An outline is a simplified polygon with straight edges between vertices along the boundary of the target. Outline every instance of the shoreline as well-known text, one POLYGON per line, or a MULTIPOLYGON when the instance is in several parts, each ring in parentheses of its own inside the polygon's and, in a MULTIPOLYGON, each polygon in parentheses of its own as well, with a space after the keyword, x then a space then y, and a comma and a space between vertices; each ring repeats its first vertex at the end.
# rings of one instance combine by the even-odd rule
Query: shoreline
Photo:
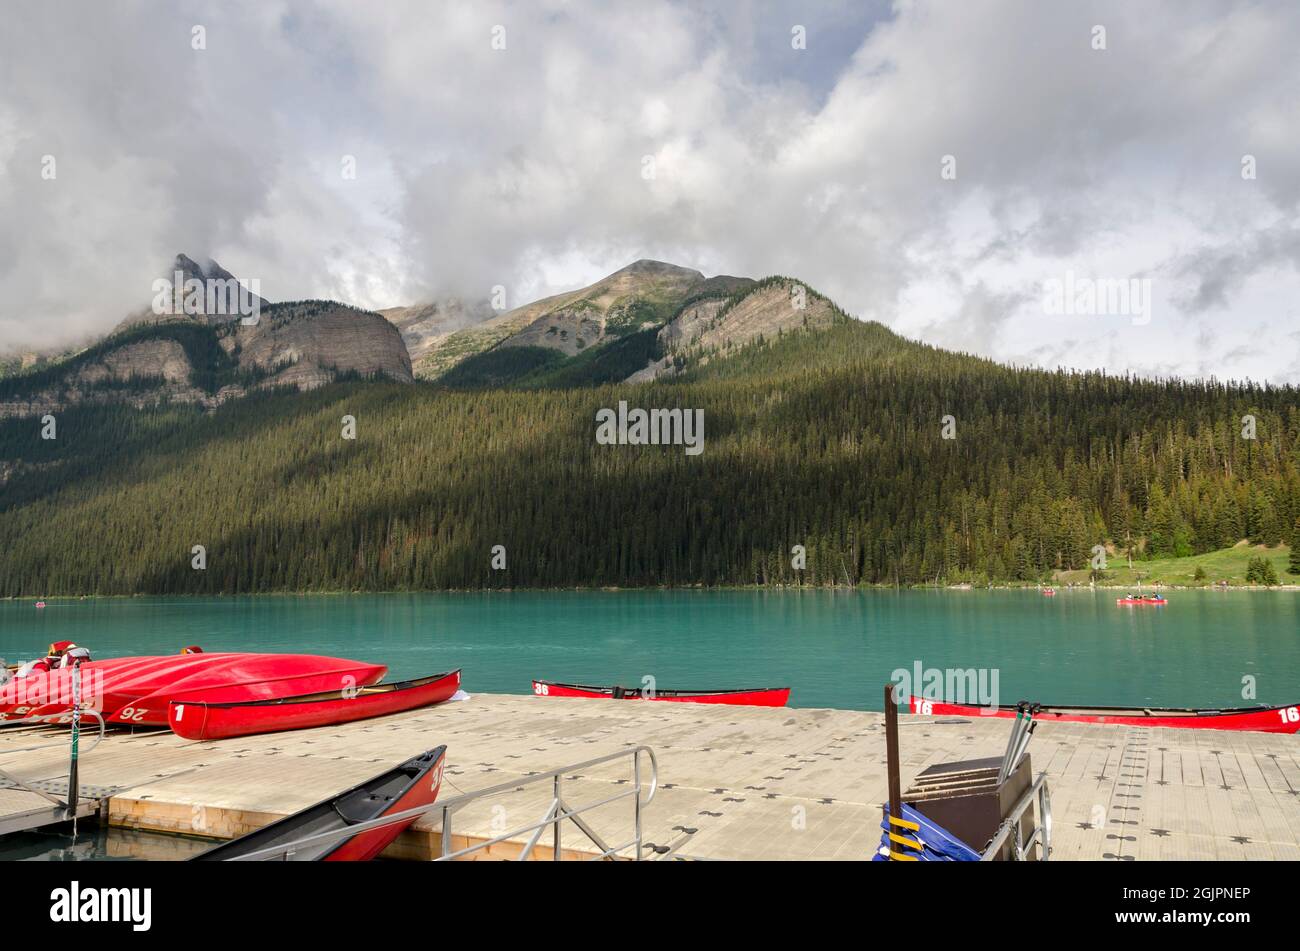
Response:
POLYGON ((896 591, 968 592, 991 591, 1041 591, 1050 587, 1060 594, 1068 592, 1129 591, 1153 590, 1187 592, 1300 592, 1300 582, 1271 585, 1230 584, 1225 586, 1164 584, 1122 585, 1118 584, 1066 585, 1039 583, 958 584, 944 585, 927 584, 901 585, 878 584, 846 585, 743 585, 717 586, 692 585, 670 586, 582 586, 538 588, 530 587, 406 589, 294 590, 195 593, 173 592, 144 592, 129 594, 55 594, 2 596, 0 602, 111 600, 154 598, 179 599, 201 599, 280 597, 344 597, 374 595, 438 595, 542 593, 585 593, 750 592, 795 593, 800 592, 833 593, 896 591))

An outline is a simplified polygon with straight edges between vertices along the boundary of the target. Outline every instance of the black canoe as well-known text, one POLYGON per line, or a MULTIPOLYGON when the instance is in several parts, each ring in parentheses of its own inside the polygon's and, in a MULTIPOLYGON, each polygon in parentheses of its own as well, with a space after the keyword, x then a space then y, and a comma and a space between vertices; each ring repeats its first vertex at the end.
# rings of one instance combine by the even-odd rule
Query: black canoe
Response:
MULTIPOLYGON (((357 824, 431 804, 436 800, 441 784, 446 746, 439 746, 327 800, 192 857, 191 861, 223 861, 236 860, 256 852, 324 833, 341 830, 357 824)), ((270 855, 266 860, 315 861, 369 861, 385 849, 415 818, 364 831, 356 835, 313 844, 290 855, 270 855)))

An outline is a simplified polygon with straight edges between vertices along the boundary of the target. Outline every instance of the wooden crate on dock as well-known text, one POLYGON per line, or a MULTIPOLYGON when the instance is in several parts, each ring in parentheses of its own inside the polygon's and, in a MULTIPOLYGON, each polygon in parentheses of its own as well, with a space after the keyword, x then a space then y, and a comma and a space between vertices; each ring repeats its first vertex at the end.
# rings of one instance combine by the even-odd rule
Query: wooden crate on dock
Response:
MULTIPOLYGON (((903 800, 915 809, 977 851, 983 851, 1004 820, 1033 784, 1030 757, 1026 754, 1009 777, 999 786, 996 779, 1003 759, 998 757, 935 764, 922 771, 903 795, 903 800)), ((1027 839, 1035 829, 1035 820, 1031 809, 1022 821, 1023 836, 1027 839)), ((1009 841, 996 855, 999 860, 1011 859, 1013 844, 1009 841)), ((1026 857, 1033 859, 1038 858, 1036 845, 1026 857)))

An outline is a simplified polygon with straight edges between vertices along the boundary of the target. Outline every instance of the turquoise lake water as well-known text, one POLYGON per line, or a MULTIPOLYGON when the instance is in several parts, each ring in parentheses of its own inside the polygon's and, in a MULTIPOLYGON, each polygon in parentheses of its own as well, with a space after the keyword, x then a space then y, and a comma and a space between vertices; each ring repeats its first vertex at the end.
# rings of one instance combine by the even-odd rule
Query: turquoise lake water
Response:
POLYGON ((1114 590, 1064 591, 1050 599, 1034 591, 873 590, 862 592, 794 592, 728 591, 546 592, 54 600, 42 611, 29 602, 0 602, 0 655, 13 663, 43 652, 50 641, 68 639, 89 647, 97 657, 174 652, 191 643, 212 650, 293 651, 331 654, 389 664, 389 681, 463 666, 465 690, 526 694, 532 678, 636 686, 651 674, 660 689, 791 686, 791 706, 881 710, 882 687, 896 668, 989 668, 998 670, 1001 701, 1168 706, 1242 706, 1243 676, 1256 677, 1258 702, 1291 703, 1300 699, 1300 593, 1172 591, 1167 607, 1119 608, 1114 590))

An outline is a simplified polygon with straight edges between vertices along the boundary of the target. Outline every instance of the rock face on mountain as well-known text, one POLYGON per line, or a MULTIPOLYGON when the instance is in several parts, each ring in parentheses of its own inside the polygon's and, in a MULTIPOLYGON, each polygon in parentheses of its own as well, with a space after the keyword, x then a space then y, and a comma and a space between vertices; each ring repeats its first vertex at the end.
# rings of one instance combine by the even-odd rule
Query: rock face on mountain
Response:
POLYGON ((165 384, 188 384, 193 369, 182 345, 175 340, 151 339, 129 344, 109 351, 99 359, 85 364, 74 375, 76 383, 93 385, 107 381, 124 383, 134 379, 159 379, 165 384))
MULTIPOLYGON (((159 315, 154 308, 127 320, 118 332, 79 352, 25 368, 6 364, 0 374, 0 415, 27 415, 87 402, 125 402, 142 405, 167 400, 213 406, 256 389, 285 385, 309 390, 348 375, 412 382, 417 375, 458 387, 529 385, 570 386, 619 381, 644 382, 702 364, 758 340, 829 326, 844 315, 829 301, 790 278, 749 279, 722 275, 706 279, 698 270, 642 259, 589 286, 493 315, 486 301, 468 304, 450 300, 374 313, 336 302, 314 300, 273 304, 257 297, 255 317, 204 309, 181 315, 159 315)), ((189 281, 236 283, 234 277, 213 261, 202 265, 178 254, 172 279, 182 287, 189 281)))
POLYGON ((255 325, 233 324, 233 333, 222 339, 222 345, 237 359, 241 368, 271 372, 270 382, 306 389, 326 384, 342 373, 355 373, 365 376, 382 375, 401 382, 413 382, 411 362, 399 330, 381 315, 327 300, 270 305, 255 325))
POLYGON ((780 278, 749 285, 751 289, 743 296, 715 297, 698 300, 683 307, 677 317, 660 330, 658 338, 665 355, 628 378, 628 382, 646 382, 675 372, 675 367, 689 360, 704 364, 715 354, 743 346, 760 338, 769 339, 784 333, 829 328, 842 313, 830 301, 793 280, 780 278))
POLYGON ((245 316, 247 309, 240 311, 240 304, 259 310, 268 307, 270 303, 256 293, 258 283, 250 282, 244 288, 235 276, 211 259, 201 265, 183 253, 177 255, 171 268, 158 279, 168 284, 157 284, 151 289, 152 297, 150 306, 128 316, 114 329, 115 333, 137 325, 176 322, 192 322, 222 324, 245 316))
POLYGON ((487 300, 468 302, 453 298, 419 305, 384 309, 378 312, 398 329, 413 363, 418 362, 427 352, 456 331, 480 324, 496 315, 487 300))
POLYGON ((585 288, 536 301, 450 335, 434 344, 415 364, 418 377, 436 378, 469 357, 498 346, 533 346, 556 350, 569 356, 643 327, 664 324, 693 290, 705 282, 704 276, 696 270, 650 260, 640 260, 585 288))
POLYGON ((125 403, 139 407, 164 401, 215 406, 233 394, 207 393, 193 384, 194 366, 184 345, 176 339, 150 336, 147 329, 128 332, 120 346, 100 344, 83 356, 47 368, 29 378, 9 379, 0 389, 0 417, 41 415, 84 404, 125 403))
POLYGON ((0 379, 0 417, 37 415, 87 403, 124 403, 138 407, 162 402, 193 403, 210 408, 255 389, 284 385, 308 389, 326 384, 344 374, 385 377, 405 383, 413 382, 410 361, 398 330, 380 315, 325 300, 268 305, 254 324, 244 324, 238 319, 218 323, 179 321, 134 325, 65 360, 42 367, 34 372, 0 379))
POLYGON ((655 261, 641 260, 562 300, 550 299, 554 304, 504 342, 502 346, 537 346, 558 350, 570 356, 587 347, 605 343, 610 337, 663 324, 694 287, 704 281, 704 276, 697 271, 655 261))

